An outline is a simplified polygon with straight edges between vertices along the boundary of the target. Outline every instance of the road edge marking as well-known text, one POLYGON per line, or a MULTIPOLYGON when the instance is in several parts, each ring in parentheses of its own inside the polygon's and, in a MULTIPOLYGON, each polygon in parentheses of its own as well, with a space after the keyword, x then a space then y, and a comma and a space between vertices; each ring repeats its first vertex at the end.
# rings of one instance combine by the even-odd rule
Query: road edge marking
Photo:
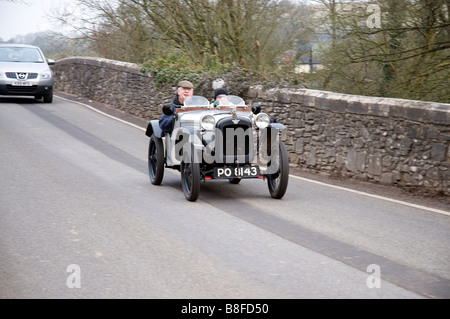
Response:
POLYGON ((81 102, 68 99, 64 98, 60 96, 56 95, 56 97, 69 102, 73 102, 79 104, 92 110, 98 113, 125 124, 127 124, 131 126, 141 130, 145 132, 146 129, 127 121, 121 119, 106 113, 95 108, 87 104, 81 102))
POLYGON ((340 186, 329 184, 322 182, 302 177, 293 175, 288 175, 294 178, 323 186, 325 186, 354 193, 370 197, 387 201, 411 207, 429 211, 445 215, 450 216, 450 212, 443 210, 412 203, 407 202, 379 195, 372 194, 340 186))

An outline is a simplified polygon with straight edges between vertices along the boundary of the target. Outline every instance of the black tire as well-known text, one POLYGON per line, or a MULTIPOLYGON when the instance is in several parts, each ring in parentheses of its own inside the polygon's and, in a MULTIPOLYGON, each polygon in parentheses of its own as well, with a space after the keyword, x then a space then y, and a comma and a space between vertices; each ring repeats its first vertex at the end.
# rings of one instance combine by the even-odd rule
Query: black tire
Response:
POLYGON ((278 172, 275 174, 268 175, 267 178, 269 191, 272 197, 276 199, 280 199, 284 196, 287 189, 289 176, 289 164, 288 153, 285 145, 282 141, 279 144, 279 155, 280 159, 278 172))
POLYGON ((163 142, 161 138, 157 138, 153 134, 150 139, 149 145, 148 156, 148 164, 149 174, 150 180, 153 185, 160 185, 163 179, 164 173, 164 155, 163 142))
POLYGON ((239 184, 241 180, 241 178, 230 178, 229 181, 231 184, 239 184))
POLYGON ((181 182, 183 191, 185 196, 188 201, 196 201, 198 198, 200 190, 200 164, 194 162, 194 156, 191 156, 190 162, 182 161, 180 169, 181 173, 181 182))
POLYGON ((53 99, 53 92, 50 93, 43 96, 43 102, 46 103, 52 103, 53 99))

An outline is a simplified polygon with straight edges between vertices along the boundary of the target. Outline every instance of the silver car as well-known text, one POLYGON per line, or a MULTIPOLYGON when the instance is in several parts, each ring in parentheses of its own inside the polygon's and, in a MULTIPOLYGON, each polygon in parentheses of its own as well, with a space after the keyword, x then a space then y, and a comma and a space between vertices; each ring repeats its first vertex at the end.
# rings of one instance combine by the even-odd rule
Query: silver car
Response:
POLYGON ((0 95, 29 96, 33 96, 37 99, 42 99, 46 103, 51 103, 53 99, 53 85, 54 81, 52 71, 49 66, 55 64, 54 60, 49 59, 48 62, 40 48, 36 46, 20 44, 0 44, 0 95))
POLYGON ((204 97, 195 95, 185 99, 183 106, 175 110, 173 124, 173 129, 171 133, 164 134, 159 126, 159 120, 151 120, 147 126, 146 135, 150 137, 148 153, 148 163, 150 182, 155 185, 160 185, 163 179, 165 167, 177 170, 181 173, 181 183, 183 191, 187 200, 194 201, 198 199, 201 183, 211 180, 228 180, 233 184, 237 184, 246 179, 260 179, 267 180, 270 195, 276 199, 281 199, 285 194, 287 188, 289 176, 289 162, 288 153, 284 144, 279 139, 279 132, 287 128, 282 124, 277 122, 275 118, 271 119, 268 114, 261 112, 261 106, 257 103, 250 108, 241 97, 230 95, 221 98, 217 106, 211 103, 204 97))

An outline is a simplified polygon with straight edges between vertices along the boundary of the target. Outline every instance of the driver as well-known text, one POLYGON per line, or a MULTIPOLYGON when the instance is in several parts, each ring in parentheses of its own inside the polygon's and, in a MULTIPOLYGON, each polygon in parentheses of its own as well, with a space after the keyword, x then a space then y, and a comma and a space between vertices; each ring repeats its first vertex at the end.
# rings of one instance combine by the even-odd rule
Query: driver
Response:
POLYGON ((188 81, 180 81, 178 84, 177 93, 175 96, 173 101, 163 106, 163 113, 159 121, 159 125, 165 135, 165 133, 170 133, 172 130, 174 115, 176 111, 176 108, 180 108, 183 104, 186 98, 193 95, 194 91, 194 87, 192 83, 188 81))

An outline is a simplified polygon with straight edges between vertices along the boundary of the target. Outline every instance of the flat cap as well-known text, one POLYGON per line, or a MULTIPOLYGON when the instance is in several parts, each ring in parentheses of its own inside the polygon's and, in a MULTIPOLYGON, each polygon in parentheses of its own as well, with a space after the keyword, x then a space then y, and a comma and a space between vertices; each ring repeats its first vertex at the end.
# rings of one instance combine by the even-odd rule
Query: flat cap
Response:
POLYGON ((192 83, 188 81, 181 81, 178 83, 178 87, 187 88, 192 88, 194 87, 192 83))

